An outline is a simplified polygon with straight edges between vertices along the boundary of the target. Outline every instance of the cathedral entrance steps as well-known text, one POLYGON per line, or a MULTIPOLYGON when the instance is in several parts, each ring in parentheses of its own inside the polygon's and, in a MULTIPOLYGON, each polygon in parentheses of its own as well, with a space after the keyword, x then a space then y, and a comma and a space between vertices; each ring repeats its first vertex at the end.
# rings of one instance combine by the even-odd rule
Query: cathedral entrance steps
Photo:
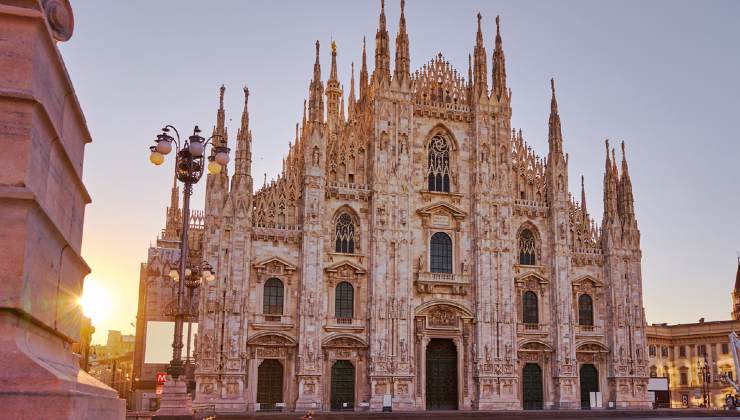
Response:
MULTIPOLYGON (((313 420, 373 420, 377 419, 390 420, 405 420, 411 418, 456 419, 486 419, 499 420, 521 418, 528 418, 560 420, 581 418, 604 419, 628 419, 677 418, 688 419, 701 418, 740 417, 740 412, 736 411, 705 410, 699 409, 658 409, 656 410, 539 410, 517 411, 425 411, 385 413, 377 412, 319 412, 314 415, 313 420)), ((244 420, 301 420, 306 413, 294 412, 296 413, 258 413, 247 415, 218 415, 215 419, 244 420)))

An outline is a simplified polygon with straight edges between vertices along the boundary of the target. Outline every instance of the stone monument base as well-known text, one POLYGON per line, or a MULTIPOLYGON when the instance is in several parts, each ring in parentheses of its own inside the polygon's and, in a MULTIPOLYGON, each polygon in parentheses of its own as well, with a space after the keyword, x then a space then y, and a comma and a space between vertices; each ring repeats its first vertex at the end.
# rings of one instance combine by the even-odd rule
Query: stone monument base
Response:
POLYGON ((16 420, 35 419, 123 419, 125 415, 125 401, 119 398, 115 391, 80 369, 76 356, 71 352, 69 343, 53 332, 42 328, 17 311, 0 307, 0 392, 0 407, 2 407, 2 417, 16 420))
POLYGON ((159 420, 189 420, 193 419, 192 401, 187 392, 187 382, 180 380, 172 380, 169 376, 163 387, 162 396, 160 402, 160 407, 153 418, 159 420))

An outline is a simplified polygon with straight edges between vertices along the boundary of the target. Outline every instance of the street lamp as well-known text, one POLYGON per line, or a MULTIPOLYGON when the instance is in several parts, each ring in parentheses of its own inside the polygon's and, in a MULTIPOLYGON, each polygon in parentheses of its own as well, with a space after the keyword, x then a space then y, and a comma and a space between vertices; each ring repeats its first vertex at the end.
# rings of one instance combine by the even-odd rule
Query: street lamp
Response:
MULTIPOLYGON (((697 369, 702 379, 703 405, 706 408, 710 408, 709 382, 711 379, 711 367, 705 355, 703 361, 697 361, 697 369)), ((716 366, 716 361, 712 363, 716 366)))
MULTIPOLYGON (((205 149, 212 139, 223 136, 214 135, 207 139, 199 135, 201 131, 196 124, 191 136, 182 143, 176 127, 167 124, 156 137, 154 146, 150 147, 150 162, 156 165, 161 165, 164 161, 166 155, 173 151, 173 142, 176 153, 175 170, 177 179, 184 184, 183 195, 182 227, 178 281, 177 303, 175 317, 175 327, 172 347, 173 351, 172 359, 166 371, 175 382, 183 374, 183 364, 181 356, 183 345, 183 321, 185 314, 183 306, 185 283, 188 277, 186 269, 188 249, 189 208, 193 185, 201 179, 205 165, 205 149), (170 130, 174 131, 176 138, 170 136, 170 130)), ((229 148, 212 144, 212 154, 207 158, 208 162, 207 168, 210 174, 218 174, 229 161, 229 148)))

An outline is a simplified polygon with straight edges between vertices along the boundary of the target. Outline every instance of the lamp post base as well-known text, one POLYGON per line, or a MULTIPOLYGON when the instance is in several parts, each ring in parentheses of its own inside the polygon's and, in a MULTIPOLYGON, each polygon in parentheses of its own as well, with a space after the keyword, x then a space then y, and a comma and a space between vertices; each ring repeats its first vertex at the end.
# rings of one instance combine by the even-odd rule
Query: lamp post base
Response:
POLYGON ((169 377, 163 386, 163 390, 160 402, 160 407, 155 414, 154 419, 161 420, 189 420, 193 419, 192 401, 187 392, 187 383, 183 380, 175 380, 169 377))

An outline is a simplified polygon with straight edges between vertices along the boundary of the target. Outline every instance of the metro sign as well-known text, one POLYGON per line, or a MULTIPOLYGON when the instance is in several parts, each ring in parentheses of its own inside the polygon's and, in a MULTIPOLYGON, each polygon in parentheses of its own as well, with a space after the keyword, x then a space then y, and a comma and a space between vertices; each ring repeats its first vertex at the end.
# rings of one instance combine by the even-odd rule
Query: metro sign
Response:
POLYGON ((156 383, 159 385, 161 385, 165 383, 167 379, 167 373, 165 372, 158 372, 156 376, 156 383))

